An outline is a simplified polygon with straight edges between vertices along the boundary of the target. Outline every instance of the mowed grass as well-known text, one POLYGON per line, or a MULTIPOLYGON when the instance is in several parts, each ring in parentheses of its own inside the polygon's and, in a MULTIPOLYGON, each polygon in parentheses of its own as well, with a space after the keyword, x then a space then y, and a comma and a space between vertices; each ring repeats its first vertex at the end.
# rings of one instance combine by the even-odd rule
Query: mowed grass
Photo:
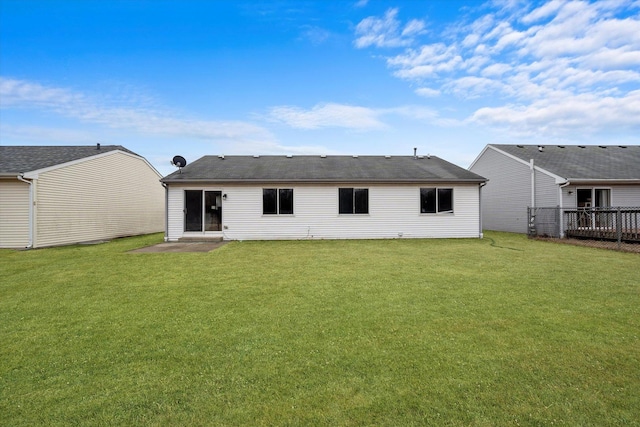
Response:
POLYGON ((489 233, 485 239, 433 240, 234 242, 210 253, 132 254, 127 251, 162 241, 159 235, 122 239, 105 244, 26 251, 0 251, 0 425, 340 425, 435 425, 468 426, 523 425, 640 425, 640 255, 528 240, 520 235, 489 233))

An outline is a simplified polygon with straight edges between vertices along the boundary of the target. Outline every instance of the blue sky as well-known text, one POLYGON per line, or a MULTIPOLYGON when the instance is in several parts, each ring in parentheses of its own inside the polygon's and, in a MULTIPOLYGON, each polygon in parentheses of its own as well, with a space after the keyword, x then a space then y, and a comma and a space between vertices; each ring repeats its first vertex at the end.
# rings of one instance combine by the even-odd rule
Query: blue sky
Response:
POLYGON ((177 153, 192 161, 206 154, 405 154, 433 154, 467 168, 487 143, 574 144, 640 144, 640 0, 560 1, 492 0, 486 2, 449 0, 195 1, 2 0, 0 7, 0 145, 92 145, 96 143, 122 145, 146 157, 164 176, 174 170, 169 161, 177 153))

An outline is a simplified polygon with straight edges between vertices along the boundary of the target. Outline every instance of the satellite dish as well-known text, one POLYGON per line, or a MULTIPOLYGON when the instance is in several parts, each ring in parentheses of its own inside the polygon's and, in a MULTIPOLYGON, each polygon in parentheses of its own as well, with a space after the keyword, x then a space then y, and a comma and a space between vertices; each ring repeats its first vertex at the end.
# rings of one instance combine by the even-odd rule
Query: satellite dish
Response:
POLYGON ((173 165, 179 168, 182 168, 186 166, 187 162, 184 157, 178 155, 173 157, 172 162, 173 165))

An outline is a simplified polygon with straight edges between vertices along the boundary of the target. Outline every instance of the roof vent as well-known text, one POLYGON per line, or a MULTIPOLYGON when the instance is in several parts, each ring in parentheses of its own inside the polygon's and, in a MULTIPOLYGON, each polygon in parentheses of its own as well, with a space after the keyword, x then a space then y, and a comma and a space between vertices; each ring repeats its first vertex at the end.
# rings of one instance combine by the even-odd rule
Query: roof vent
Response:
POLYGON ((586 148, 584 145, 578 145, 578 147, 583 149, 586 148))
POLYGON ((544 148, 546 147, 539 145, 538 147, 538 151, 540 152, 544 152, 544 148))
POLYGON ((386 155, 384 156, 386 159, 390 159, 392 157, 390 155, 386 155))
POLYGON ((421 156, 417 156, 418 159, 424 159, 424 156, 420 155, 421 156))
POLYGON ((606 146, 601 146, 603 145, 599 146, 600 148, 605 149, 608 147, 606 146))
POLYGON ((223 160, 225 159, 225 156, 224 155, 220 155, 217 157, 223 160))
POLYGON ((290 154, 289 154, 285 156, 287 157, 285 158, 291 158, 294 156, 290 154))
POLYGON ((99 143, 96 144, 96 149, 99 150, 101 149, 101 144, 99 143))
POLYGON ((322 154, 321 156, 320 154, 320 158, 326 158, 327 157, 326 154, 322 154))
POLYGON ((623 145, 619 146, 619 148, 627 148, 627 146, 621 146, 623 145))
POLYGON ((564 149, 566 147, 563 145, 559 145, 558 148, 564 149))
POLYGON ((358 155, 354 155, 351 157, 355 158, 358 158, 358 155))
POLYGON ((524 146, 522 145, 517 145, 518 148, 524 148, 524 146))

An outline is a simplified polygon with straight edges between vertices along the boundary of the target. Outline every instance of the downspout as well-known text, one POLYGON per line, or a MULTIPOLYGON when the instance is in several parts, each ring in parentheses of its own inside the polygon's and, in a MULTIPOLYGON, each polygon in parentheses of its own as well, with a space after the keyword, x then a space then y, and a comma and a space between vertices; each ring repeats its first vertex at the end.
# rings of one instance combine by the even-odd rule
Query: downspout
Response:
POLYGON ((530 159, 531 182, 531 203, 530 205, 532 208, 535 207, 535 176, 534 159, 530 159))
POLYGON ((24 174, 20 173, 17 177, 18 180, 29 184, 29 211, 28 215, 29 229, 28 245, 25 248, 29 249, 33 248, 33 206, 33 182, 28 180, 24 179, 24 174))
POLYGON ((162 182, 161 184, 165 189, 165 232, 164 241, 167 242, 168 240, 168 221, 169 217, 168 212, 168 204, 169 198, 168 191, 168 187, 166 183, 162 182))
POLYGON ((482 239, 483 237, 483 225, 482 204, 482 189, 486 184, 486 182, 483 182, 479 184, 479 238, 482 239))
POLYGON ((562 189, 566 187, 571 184, 570 181, 566 181, 566 182, 560 185, 559 186, 559 226, 560 228, 559 232, 560 238, 564 238, 564 229, 563 218, 564 220, 563 211, 564 208, 563 203, 563 196, 562 189))

